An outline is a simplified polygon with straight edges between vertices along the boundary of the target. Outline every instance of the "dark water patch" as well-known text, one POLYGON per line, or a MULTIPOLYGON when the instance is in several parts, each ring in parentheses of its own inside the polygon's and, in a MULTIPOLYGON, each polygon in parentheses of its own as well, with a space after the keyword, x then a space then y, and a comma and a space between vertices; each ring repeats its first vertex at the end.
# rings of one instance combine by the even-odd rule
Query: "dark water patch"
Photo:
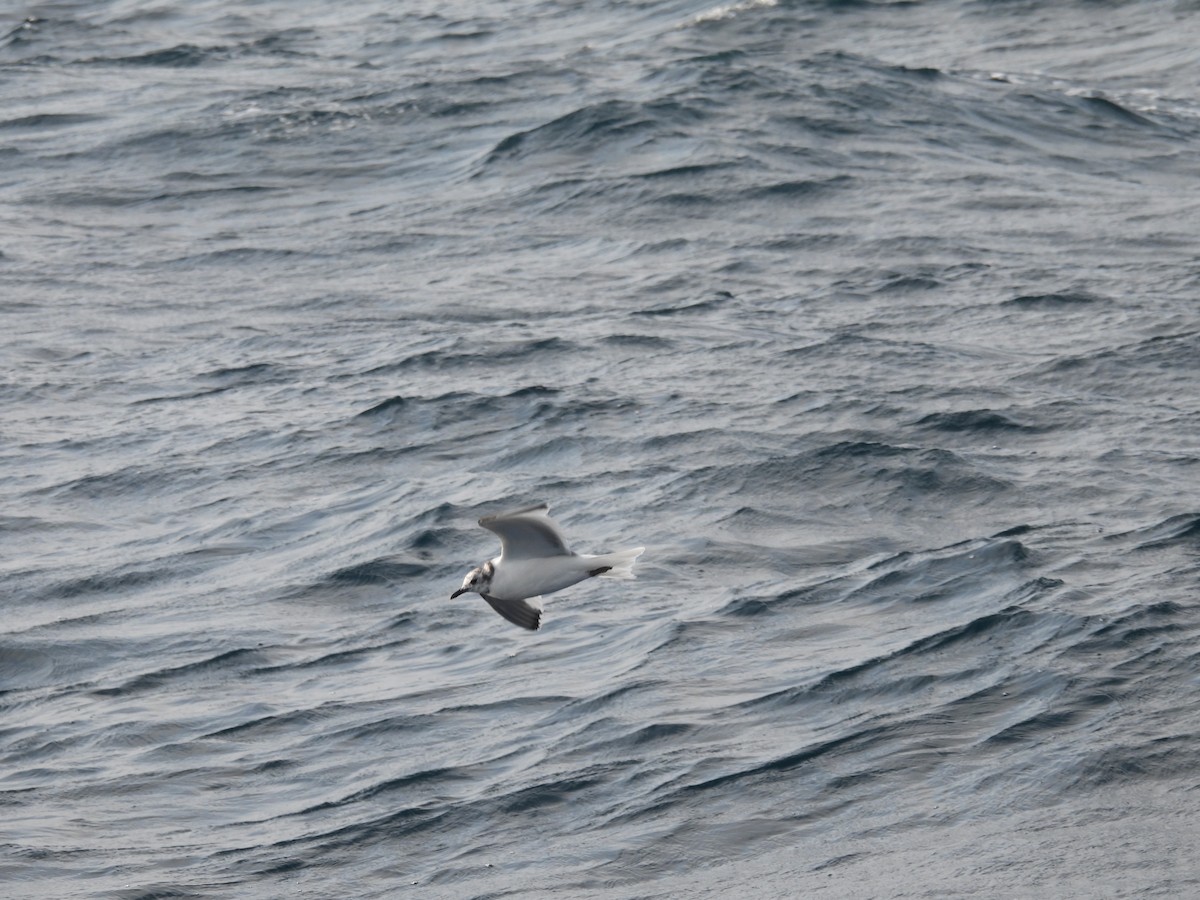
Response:
POLYGON ((1132 531, 1105 536, 1106 541, 1115 542, 1134 543, 1133 550, 1157 550, 1174 546, 1191 547, 1200 550, 1200 513, 1187 513, 1173 516, 1156 524, 1132 531))
MULTIPOLYGON (((975 678, 964 682, 965 692, 955 693, 932 714, 946 722, 953 722, 962 728, 961 738, 965 744, 987 744, 995 734, 1002 732, 1014 723, 1029 718, 1029 708, 1044 709, 1049 702, 1062 695, 1072 679, 1061 672, 1035 667, 1024 669, 1012 664, 1012 659, 1024 658, 1018 649, 1023 633, 1015 631, 1010 634, 1017 639, 1015 643, 1005 642, 987 660, 981 660, 975 678), (1004 655, 1014 652, 1016 656, 1009 658, 1004 655)), ((1042 630, 1043 634, 1054 634, 1056 624, 1066 624, 1065 634, 1072 635, 1079 623, 1067 617, 1051 614, 1032 614, 1025 624, 1042 630)))
POLYGON ((409 630, 418 622, 419 618, 417 614, 413 612, 403 612, 388 619, 383 628, 385 631, 409 630))
POLYGON ((619 422, 621 427, 627 427, 629 415, 642 411, 643 405, 619 396, 597 396, 595 397, 565 397, 540 412, 534 420, 550 427, 559 427, 579 423, 588 425, 592 431, 592 437, 611 434, 611 429, 603 429, 607 420, 619 422))
POLYGON ((434 714, 393 714, 348 726, 331 728, 317 739, 322 742, 335 738, 355 743, 368 742, 380 737, 390 737, 408 732, 420 732, 428 729, 440 721, 441 711, 434 714))
POLYGON ((1118 123, 1138 126, 1157 127, 1160 124, 1145 116, 1135 112, 1104 96, 1091 96, 1078 99, 1081 106, 1096 115, 1109 119, 1118 123))
POLYGON ((681 450, 713 448, 714 450, 720 446, 728 433, 724 430, 713 428, 698 428, 694 430, 681 430, 674 432, 647 437, 642 440, 643 447, 648 450, 677 452, 681 450))
POLYGON ((1030 533, 1035 530, 1033 526, 1022 524, 1001 531, 992 536, 998 538, 1016 537, 1030 533))
POLYGON ((605 783, 606 779, 600 773, 608 766, 593 766, 583 772, 597 770, 598 774, 591 776, 584 774, 575 777, 563 778, 545 782, 512 792, 498 804, 500 814, 518 815, 552 807, 557 807, 572 803, 582 802, 586 799, 580 796, 605 783))
POLYGON ((683 238, 668 238, 661 240, 646 241, 637 248, 636 253, 653 255, 662 254, 671 254, 686 249, 689 245, 689 241, 683 238))
POLYGON ((328 576, 328 582, 332 584, 364 584, 391 585, 397 582, 427 574, 431 567, 426 564, 400 561, 393 558, 381 558, 338 569, 328 576))
MULTIPOLYGON (((53 737, 49 737, 40 729, 31 729, 28 733, 9 739, 3 748, 5 766, 13 767, 29 759, 36 768, 20 773, 26 778, 37 781, 48 780, 52 782, 63 775, 63 771, 51 765, 57 760, 77 757, 82 747, 91 746, 92 736, 77 733, 75 729, 65 729, 53 737)), ((87 765, 74 770, 70 775, 88 775, 102 770, 101 766, 87 765)), ((19 710, 20 705, 11 708, 19 710)))
MULTIPOLYGON (((533 445, 502 454, 495 461, 495 466, 501 471, 512 469, 522 470, 528 467, 543 468, 561 466, 573 467, 582 460, 581 441, 575 437, 561 437, 545 441, 538 441, 533 445)), ((594 450, 595 442, 588 442, 594 450)))
POLYGON ((124 57, 97 57, 86 61, 92 64, 119 65, 182 68, 201 66, 211 62, 229 58, 229 49, 222 47, 202 47, 191 44, 180 44, 172 47, 124 57))
POLYGON ((781 530, 793 529, 802 524, 806 514, 800 510, 783 511, 783 510, 744 505, 736 508, 718 520, 722 524, 739 531, 751 529, 756 530, 762 529, 781 530))
POLYGON ((955 592, 955 585, 965 581, 976 582, 981 572, 988 573, 988 581, 1004 573, 1020 573, 1032 564, 1030 550, 1019 541, 1007 539, 981 542, 969 542, 936 552, 928 553, 904 552, 872 564, 867 571, 879 573, 860 587, 855 588, 851 597, 875 601, 897 597, 914 601, 944 600, 955 592))
POLYGON ((437 767, 387 779, 379 783, 355 792, 337 800, 324 802, 302 809, 296 815, 309 815, 339 808, 399 792, 407 792, 415 788, 425 792, 455 781, 471 781, 473 776, 469 773, 453 767, 437 767))
POLYGON ((542 385, 529 385, 517 389, 503 396, 510 398, 521 399, 528 398, 538 398, 558 395, 561 390, 542 385))
POLYGON ((1030 377, 1052 383, 1058 388, 1089 396, 1101 394, 1125 398, 1137 397, 1159 403, 1176 395, 1184 395, 1200 368, 1200 332, 1185 332, 1178 334, 1161 335, 1115 348, 1105 348, 1085 353, 1061 356, 1038 367, 1019 380, 1027 383, 1030 377))
POLYGON ((217 679, 223 679, 242 674, 265 661, 266 657, 261 650, 254 648, 240 648, 220 653, 204 659, 178 666, 168 667, 142 674, 118 686, 106 688, 97 688, 92 691, 95 696, 110 697, 124 697, 173 685, 180 682, 201 682, 217 679))
POLYGON ((722 161, 720 162, 679 165, 642 173, 635 177, 639 180, 652 181, 674 180, 678 179, 691 180, 696 179, 703 180, 711 176, 723 176, 731 172, 740 171, 742 165, 732 162, 722 161))
POLYGON ((725 199, 708 191, 674 191, 657 194, 653 199, 654 203, 670 207, 683 208, 684 210, 693 209, 698 214, 703 214, 703 208, 716 208, 725 204, 725 199))
POLYGON ((654 317, 669 316, 688 313, 705 312, 721 308, 734 299, 734 295, 727 291, 717 291, 708 299, 684 304, 634 310, 632 314, 636 316, 654 317))
POLYGON ((640 695, 654 692, 664 685, 661 681, 648 679, 631 681, 595 695, 572 700, 550 714, 545 724, 555 724, 585 720, 589 716, 596 716, 630 702, 640 695))
POLYGON ((1090 307, 1111 302, 1107 298, 1085 291, 1024 295, 1019 296, 1003 301, 1002 305, 1026 309, 1062 310, 1077 307, 1090 307))
POLYGON ((965 497, 978 489, 1001 490, 1007 487, 1006 483, 977 471, 960 455, 945 449, 902 446, 870 441, 842 441, 816 449, 809 455, 810 463, 803 457, 794 460, 808 465, 865 476, 865 483, 878 483, 885 480, 897 487, 917 489, 923 491, 950 491, 965 497))
POLYGON ((46 649, 13 645, 4 638, 0 638, 0 697, 10 692, 24 690, 35 687, 43 687, 53 682, 56 667, 55 654, 46 649))
MULTIPOLYGON (((581 179, 569 177, 547 178, 530 186, 520 194, 523 206, 528 207, 531 213, 545 216, 568 213, 581 207, 586 208, 594 204, 601 205, 613 203, 620 197, 637 193, 636 184, 622 179, 581 179)), ((468 317, 467 321, 479 321, 468 317)))
MULTIPOLYGON (((960 597, 968 584, 978 584, 980 571, 990 573, 987 579, 993 589, 985 592, 992 595, 998 577, 1011 577, 1027 567, 1029 554, 1023 545, 1015 541, 1006 541, 972 548, 956 555, 931 559, 923 555, 908 558, 902 568, 886 572, 851 593, 849 598, 874 603, 899 601, 917 603, 944 602, 960 597)), ((1041 577, 1025 583, 1019 592, 1031 587, 1041 591, 1053 591, 1064 583, 1057 579, 1041 577)))
POLYGON ((1195 623, 1182 606, 1174 601, 1160 601, 1133 607, 1118 615, 1093 620, 1093 627, 1087 638, 1076 643, 1067 652, 1072 655, 1094 656, 1110 654, 1113 650, 1126 650, 1143 647, 1147 644, 1154 646, 1169 638, 1179 638, 1195 627, 1195 623))
POLYGON ((472 431, 480 431, 487 427, 495 427, 506 430, 524 423, 543 419, 563 402, 557 389, 539 386, 532 386, 497 395, 456 392, 421 401, 420 412, 428 414, 432 426, 438 430, 454 425, 469 425, 472 431))
POLYGON ((451 370, 461 374, 463 367, 490 368, 499 363, 517 363, 527 366, 544 361, 547 357, 559 354, 584 352, 585 348, 573 342, 557 337, 512 341, 492 340, 484 347, 477 349, 440 349, 423 351, 394 362, 373 368, 362 374, 370 376, 410 372, 415 370, 436 371, 451 370))
POLYGON ((718 495, 773 496, 783 484, 802 491, 819 486, 824 503, 850 502, 851 491, 858 502, 894 514, 903 507, 936 502, 937 498, 948 498, 960 510, 967 503, 982 504, 1011 490, 1011 483, 977 467, 962 455, 943 449, 896 445, 880 441, 839 441, 789 456, 776 456, 758 462, 713 466, 702 466, 680 476, 670 484, 675 502, 695 502, 695 498, 718 495))
POLYGON ((676 346, 676 342, 667 337, 643 334, 612 334, 602 338, 601 343, 616 347, 643 350, 665 351, 672 349, 676 346))
MULTIPOLYGON (((866 690, 873 694, 895 692, 905 696, 913 696, 905 687, 896 688, 890 677, 877 677, 878 670, 885 668, 889 670, 912 663, 917 664, 917 658, 950 650, 960 653, 959 644, 987 645, 997 643, 998 636, 1004 636, 1006 645, 1022 645, 1022 640, 1011 637, 1016 632, 1026 632, 1044 622, 1044 618, 1019 606, 1011 606, 997 613, 982 616, 965 623, 919 639, 898 650, 826 676, 808 689, 815 693, 832 693, 844 698, 866 690)), ((1059 623, 1053 622, 1050 626, 1056 628, 1059 623)), ((919 680, 930 676, 917 675, 919 680)))
POLYGON ((734 600, 718 611, 718 615, 726 615, 749 618, 765 616, 777 611, 776 602, 755 598, 734 600))
POLYGON ((44 487, 32 489, 31 494, 58 499, 69 498, 92 500, 113 499, 128 499, 138 497, 159 497, 167 494, 184 483, 190 483, 203 478, 206 473, 202 467, 178 467, 159 457, 149 457, 162 467, 158 468, 134 464, 100 473, 84 475, 44 487))
MULTIPOLYGON (((484 394, 458 391, 429 398, 409 399, 403 403, 392 404, 380 412, 359 413, 355 418, 387 428, 396 427, 398 422, 427 429, 449 441, 468 440, 478 442, 481 436, 492 431, 508 432, 536 427, 553 429, 576 422, 587 422, 597 434, 607 418, 624 416, 637 408, 631 401, 619 396, 573 396, 556 388, 535 385, 517 389, 507 394, 484 394)), ((538 450, 526 447, 512 450, 516 455, 527 455, 538 450)), ((564 449, 571 441, 563 439, 559 443, 564 449)), ((547 443, 541 450, 547 451, 551 448, 547 443)))
POLYGON ((848 236, 840 234, 815 232, 804 232, 781 236, 773 236, 763 241, 761 249, 787 252, 826 249, 832 250, 847 247, 853 242, 848 236))
POLYGON ((303 811, 299 815, 316 818, 318 822, 328 821, 330 813, 339 811, 355 815, 357 820, 347 824, 271 843, 270 850, 304 844, 312 846, 323 856, 344 852, 346 848, 356 848, 418 835, 428 837, 463 830, 476 832, 488 822, 532 823, 541 816, 558 815, 573 806, 591 802, 589 795, 606 784, 612 766, 599 765, 582 769, 567 777, 552 778, 487 796, 450 800, 450 786, 457 784, 473 784, 476 778, 470 771, 449 767, 424 770, 384 781, 339 800, 319 804, 303 811), (446 794, 430 800, 431 790, 440 788, 446 794), (371 815, 383 805, 387 812, 371 815))
MULTIPOLYGON (((897 340, 862 333, 856 330, 841 330, 821 340, 779 350, 778 356, 791 366, 793 359, 797 364, 826 365, 841 367, 854 362, 875 367, 887 367, 907 373, 917 366, 938 366, 956 361, 969 364, 978 364, 978 355, 950 347, 939 346, 925 342, 897 340)), ((862 286, 854 281, 851 293, 858 296, 862 286)))
POLYGON ((525 157, 546 149, 583 147, 607 136, 648 128, 651 123, 640 114, 635 103, 612 100, 592 106, 583 107, 531 130, 515 133, 505 138, 495 145, 485 160, 485 164, 525 157))
MULTIPOLYGON (((289 248, 252 247, 244 246, 180 256, 162 261, 161 265, 184 270, 196 267, 250 266, 286 262, 295 263, 303 259, 318 259, 321 254, 308 250, 296 250, 289 248)), ((140 202, 146 198, 139 198, 135 200, 127 200, 122 202, 140 202)))
POLYGON ((757 201, 790 201, 824 194, 835 188, 847 188, 854 184, 853 178, 844 174, 828 178, 797 180, 789 180, 747 189, 742 195, 747 199, 757 201))
MULTIPOLYGON (((1057 153, 1051 160, 1064 168, 1089 170, 1083 163, 1111 165, 1113 149, 1124 143, 1141 140, 1146 147, 1175 139, 1178 135, 1177 131, 1106 98, 1070 96, 1056 86, 1024 85, 1017 90, 992 98, 991 109, 974 102, 964 108, 964 114, 977 126, 987 122, 994 131, 994 136, 1008 146, 1018 147, 1030 140, 1043 141, 1052 140, 1057 153), (1096 145, 1090 157, 1082 156, 1081 144, 1089 141, 1096 145), (1152 138, 1154 143, 1144 143, 1152 138)), ((991 129, 975 127, 975 131, 983 136, 991 129)), ((1107 171, 1111 174, 1111 169, 1097 168, 1097 174, 1107 171)))
POLYGON ((1194 733, 1184 728, 1181 733, 1138 741, 1131 736, 1118 738, 1102 749, 1089 750, 1076 767, 1072 789, 1077 790, 1093 790, 1131 782, 1191 777, 1200 767, 1200 745, 1194 733))
POLYGON ((496 34, 495 29, 485 28, 465 27, 465 23, 458 23, 438 32, 434 37, 435 41, 440 42, 477 41, 492 37, 496 34))
MULTIPOLYGON (((961 642, 972 641, 990 641, 995 631, 1010 629, 1027 629, 1039 619, 1035 614, 1018 606, 1011 606, 1002 611, 975 619, 965 624, 915 642, 893 657, 916 655, 939 652, 961 642)), ((1050 586, 1057 587, 1057 583, 1050 586)))
POLYGON ((184 402, 194 400, 198 400, 222 393, 229 389, 222 387, 211 387, 178 394, 152 396, 131 401, 130 406, 152 406, 165 403, 184 402))
MULTIPOLYGON (((368 447, 364 449, 348 449, 338 446, 315 453, 311 461, 335 471, 346 471, 353 466, 360 466, 367 473, 367 477, 374 477, 382 467, 421 453, 427 449, 427 445, 412 443, 398 443, 393 445, 368 447)), ((295 468, 300 468, 302 464, 297 464, 295 468)))
POLYGON ((677 738, 694 730, 695 726, 684 723, 656 723, 639 728, 620 740, 632 746, 639 747, 652 743, 672 742, 677 738))
POLYGON ((988 738, 985 744, 999 746, 1048 741, 1052 740, 1054 735, 1091 718, 1091 711, 1083 708, 1054 708, 1048 709, 1005 728, 988 738))
POLYGON ((997 604, 1006 604, 1000 611, 981 615, 915 639, 894 650, 825 674, 810 682, 780 689, 740 703, 739 708, 782 710, 825 703, 832 697, 839 703, 863 701, 869 704, 890 698, 898 701, 927 695, 932 690, 999 674, 1008 669, 1012 660, 1031 657, 1041 648, 1061 641, 1075 641, 1087 628, 1086 621, 1077 616, 1054 612, 1036 612, 1028 607, 1055 593, 1062 586, 1056 581, 1037 579, 1017 587, 996 599, 997 604))
POLYGON ((817 872, 823 871, 847 864, 857 862, 863 858, 865 854, 856 852, 840 855, 827 860, 813 867, 812 871, 817 872))
MULTIPOLYGON (((1052 139, 1058 153, 1051 161, 1072 168, 1085 158, 1076 155, 1082 142, 1089 141, 1098 144, 1090 159, 1105 162, 1112 159, 1112 150, 1121 144, 1140 140, 1147 146, 1177 137, 1175 130, 1104 97, 1079 97, 1065 93, 1057 86, 1027 84, 1003 95, 987 94, 994 109, 986 109, 979 103, 972 103, 963 109, 970 121, 979 124, 987 122, 996 130, 996 136, 1017 148, 1030 139, 1041 141, 1052 139)), ((986 134, 988 129, 975 128, 981 134, 986 134)))
POLYGON ((171 884, 158 884, 124 889, 113 891, 110 896, 119 900, 206 900, 212 896, 210 893, 183 889, 171 884))
POLYGON ((272 878, 283 875, 289 875, 297 873, 309 868, 312 864, 306 860, 290 859, 266 865, 256 870, 256 875, 272 878))
POLYGON ((240 366, 224 367, 196 374, 196 379, 207 384, 206 386, 182 393, 147 397, 132 401, 133 406, 152 405, 167 402, 196 400, 221 394, 227 391, 253 386, 286 384, 293 378, 293 370, 289 367, 271 363, 252 363, 240 366))
POLYGON ((309 726, 329 720, 336 716, 339 707, 335 702, 314 708, 301 708, 282 713, 269 713, 224 727, 201 736, 203 740, 215 739, 243 741, 252 740, 263 740, 274 736, 287 737, 303 733, 309 726))
POLYGON ((245 674, 252 676, 256 676, 285 671, 303 671, 311 669, 359 664, 381 651, 389 650, 410 645, 413 640, 409 636, 383 643, 326 653, 313 658, 274 665, 256 667, 245 674))
POLYGON ((300 765, 299 761, 294 759, 280 758, 265 761, 254 766, 249 771, 253 774, 261 774, 271 776, 285 776, 300 765))
POLYGON ((49 204, 64 207, 85 207, 115 209, 140 206, 160 199, 161 194, 140 190, 127 190, 91 185, 85 190, 72 190, 52 191, 45 193, 45 201, 49 204))
POLYGON ((356 418, 391 417, 398 413, 402 412, 410 405, 411 401, 401 396, 394 396, 356 414, 356 418))
POLYGON ((457 704, 449 703, 441 707, 436 715, 445 716, 457 714, 466 714, 473 717, 485 716, 492 714, 511 716, 518 714, 552 712, 561 709, 563 704, 571 702, 573 698, 563 695, 546 693, 511 696, 503 699, 457 704))
POLYGON ((970 433, 1000 431, 1035 431, 1040 430, 1032 426, 1020 423, 1002 413, 988 409, 977 409, 951 412, 931 413, 914 422, 915 426, 932 430, 954 433, 970 433))
POLYGON ((459 546, 461 541, 461 530, 453 527, 443 527, 441 528, 427 528, 417 531, 409 541, 410 548, 423 554, 427 553, 432 554, 443 549, 459 546))
MULTIPOLYGON (((436 807, 404 807, 339 827, 299 837, 280 840, 268 845, 271 850, 307 845, 317 848, 322 856, 345 852, 347 850, 421 834, 430 834, 452 830, 452 806, 440 805, 436 807)), ((240 851, 228 850, 218 854, 232 854, 240 851)), ((272 870, 257 868, 256 874, 272 870)), ((328 811, 320 808, 317 813, 328 811)))
POLYGON ((43 113, 28 115, 0 121, 0 130, 15 129, 23 130, 28 129, 55 128, 66 127, 83 124, 91 124, 98 121, 103 121, 104 117, 92 114, 70 113, 43 113))
POLYGON ((277 381, 288 374, 287 368, 271 363, 250 363, 242 365, 217 368, 200 374, 200 378, 218 382, 228 386, 239 386, 249 384, 269 383, 277 381))
POLYGON ((608 100, 582 107, 530 130, 514 133, 495 145, 483 162, 484 169, 498 164, 542 158, 553 159, 565 155, 583 157, 621 148, 632 149, 658 135, 670 134, 685 126, 691 126, 704 118, 702 113, 673 100, 660 100, 642 104, 620 100, 608 100))
POLYGON ((936 67, 926 66, 915 67, 902 65, 891 66, 891 70, 903 76, 911 76, 920 81, 928 81, 935 80, 944 76, 944 72, 936 67))
POLYGON ((579 745, 572 752, 586 757, 613 760, 624 754, 642 754, 657 746, 663 752, 670 752, 677 747, 680 739, 696 730, 696 725, 681 723, 656 723, 630 730, 624 726, 609 719, 595 721, 582 735, 574 736, 571 745, 579 745), (614 726, 622 733, 611 735, 614 726), (594 736, 592 732, 601 732, 594 736))
POLYGON ((744 787, 771 782, 799 768, 826 758, 856 756, 866 753, 874 746, 896 735, 897 727, 892 725, 873 725, 854 730, 847 734, 831 739, 810 744, 796 751, 756 764, 688 785, 682 791, 688 794, 704 793, 732 785, 744 787))
POLYGON ((868 288, 873 293, 900 293, 932 291, 942 288, 945 284, 938 278, 927 274, 915 273, 892 272, 876 279, 868 288))
POLYGON ((74 599, 94 594, 113 595, 120 595, 178 577, 182 574, 177 567, 149 568, 127 566, 120 569, 69 580, 52 586, 46 592, 46 599, 74 599))

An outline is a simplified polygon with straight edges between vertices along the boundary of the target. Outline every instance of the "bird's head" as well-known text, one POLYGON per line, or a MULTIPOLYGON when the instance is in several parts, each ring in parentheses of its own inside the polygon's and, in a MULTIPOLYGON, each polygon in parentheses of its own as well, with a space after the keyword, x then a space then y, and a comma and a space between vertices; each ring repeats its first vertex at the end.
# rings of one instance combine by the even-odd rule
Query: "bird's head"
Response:
POLYGON ((489 590, 494 569, 493 564, 489 561, 471 570, 465 577, 461 587, 451 595, 451 600, 465 593, 472 592, 483 594, 489 590))

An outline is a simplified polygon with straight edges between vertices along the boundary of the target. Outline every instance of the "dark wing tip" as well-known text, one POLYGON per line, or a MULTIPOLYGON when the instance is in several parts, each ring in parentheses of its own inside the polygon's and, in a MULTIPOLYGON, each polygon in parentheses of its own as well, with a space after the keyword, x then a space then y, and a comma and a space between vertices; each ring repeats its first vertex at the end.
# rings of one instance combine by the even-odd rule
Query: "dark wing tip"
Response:
POLYGON ((508 621, 528 630, 535 631, 539 629, 542 612, 543 611, 522 600, 503 600, 482 594, 483 599, 500 615, 508 621))

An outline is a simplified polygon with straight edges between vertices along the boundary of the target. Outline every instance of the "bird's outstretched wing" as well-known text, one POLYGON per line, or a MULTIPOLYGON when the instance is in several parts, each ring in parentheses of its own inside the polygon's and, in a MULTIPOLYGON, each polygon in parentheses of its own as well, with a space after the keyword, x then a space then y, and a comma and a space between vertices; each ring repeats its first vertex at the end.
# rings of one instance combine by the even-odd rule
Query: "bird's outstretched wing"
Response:
POLYGON ((524 600, 503 600, 484 594, 480 594, 483 598, 497 613, 510 622, 529 630, 536 630, 540 627, 541 609, 524 600))
POLYGON ((573 555, 557 525, 548 517, 548 505, 543 504, 512 512, 483 518, 478 521, 482 527, 498 535, 501 541, 503 557, 511 560, 573 555))

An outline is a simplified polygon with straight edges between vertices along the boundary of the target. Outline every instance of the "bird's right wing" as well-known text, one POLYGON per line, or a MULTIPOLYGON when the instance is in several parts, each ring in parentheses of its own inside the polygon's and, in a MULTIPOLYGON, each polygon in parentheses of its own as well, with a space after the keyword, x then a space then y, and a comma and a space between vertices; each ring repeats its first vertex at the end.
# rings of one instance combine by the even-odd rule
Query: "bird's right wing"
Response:
POLYGON ((564 537, 556 524, 548 515, 548 507, 543 504, 513 512, 483 518, 478 521, 481 526, 499 536, 502 546, 502 555, 509 559, 528 559, 574 555, 567 545, 564 537))

